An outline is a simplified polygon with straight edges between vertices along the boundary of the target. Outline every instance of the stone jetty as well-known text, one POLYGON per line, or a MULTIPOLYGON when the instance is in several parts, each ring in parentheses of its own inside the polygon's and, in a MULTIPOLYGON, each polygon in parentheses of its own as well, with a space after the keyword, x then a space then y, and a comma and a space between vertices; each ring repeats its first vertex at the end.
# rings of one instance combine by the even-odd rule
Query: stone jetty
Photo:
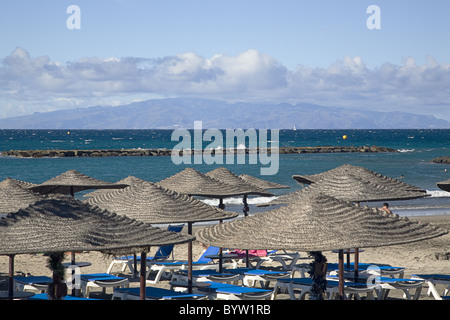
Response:
MULTIPOLYGON (((6 156, 27 158, 58 157, 112 157, 135 156, 171 156, 173 149, 89 149, 87 150, 12 150, 0 152, 0 156, 6 156)), ((278 148, 279 154, 297 154, 320 153, 370 153, 393 152, 397 152, 397 150, 378 146, 317 146, 315 147, 282 147, 278 148)), ((259 153, 261 149, 250 149, 221 149, 222 154, 233 153, 237 154, 245 152, 246 154, 259 153)), ((192 155, 199 154, 200 151, 192 150, 182 150, 176 155, 182 155, 187 151, 192 155)), ((217 153, 217 151, 212 150, 211 154, 217 153)), ((271 153, 269 148, 266 153, 271 153)))

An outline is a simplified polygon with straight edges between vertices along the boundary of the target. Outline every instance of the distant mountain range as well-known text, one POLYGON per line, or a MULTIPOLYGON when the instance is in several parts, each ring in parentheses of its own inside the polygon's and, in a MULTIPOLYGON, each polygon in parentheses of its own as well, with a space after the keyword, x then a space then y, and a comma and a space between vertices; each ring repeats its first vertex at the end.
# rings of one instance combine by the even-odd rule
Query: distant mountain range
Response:
POLYGON ((246 129, 251 128, 260 129, 403 129, 450 128, 450 122, 434 117, 401 112, 379 112, 333 107, 326 107, 307 103, 294 104, 282 103, 278 104, 237 102, 231 103, 222 101, 191 98, 170 98, 166 99, 154 99, 116 107, 108 106, 98 106, 41 113, 36 113, 29 115, 4 119, 0 119, 0 129, 160 129, 193 128, 194 121, 202 121, 203 128, 235 129, 239 128, 246 129))

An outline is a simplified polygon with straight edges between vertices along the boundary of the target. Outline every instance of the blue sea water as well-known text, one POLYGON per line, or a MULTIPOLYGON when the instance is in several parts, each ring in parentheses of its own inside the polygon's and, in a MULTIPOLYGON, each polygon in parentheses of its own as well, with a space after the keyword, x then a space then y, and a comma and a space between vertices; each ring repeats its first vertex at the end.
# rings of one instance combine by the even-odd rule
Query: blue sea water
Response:
MULTIPOLYGON (((36 183, 40 183, 70 169, 75 169, 94 178, 114 182, 131 175, 149 181, 156 182, 176 173, 188 166, 205 173, 218 167, 223 166, 238 174, 246 173, 271 181, 289 185, 290 189, 270 190, 276 195, 294 191, 303 187, 291 178, 295 174, 313 174, 332 169, 346 163, 360 166, 393 178, 400 178, 405 182, 427 190, 431 196, 423 199, 390 202, 391 208, 400 215, 429 215, 450 214, 450 193, 441 190, 436 186, 437 182, 450 179, 450 165, 431 163, 432 159, 441 156, 450 156, 450 130, 403 130, 280 130, 278 143, 280 147, 287 146, 346 146, 370 146, 374 145, 392 148, 399 151, 390 153, 283 154, 279 156, 279 169, 276 175, 260 176, 260 170, 263 164, 205 164, 177 165, 172 162, 170 157, 117 157, 95 158, 20 158, 0 156, 0 181, 8 177, 36 183), (345 134, 348 139, 342 139, 345 134)), ((162 148, 171 149, 181 141, 170 141, 173 130, 0 130, 0 151, 15 149, 27 150, 36 149, 124 149, 134 148, 149 149, 162 148)), ((241 212, 242 200, 237 197, 225 201, 228 210, 241 212)), ((249 199, 251 213, 268 209, 256 208, 255 204, 267 201, 264 197, 253 197, 249 199)), ((204 200, 212 204, 216 203, 211 200, 204 200)), ((371 207, 380 203, 370 203, 371 207)), ((272 138, 269 131, 268 140, 272 138)))

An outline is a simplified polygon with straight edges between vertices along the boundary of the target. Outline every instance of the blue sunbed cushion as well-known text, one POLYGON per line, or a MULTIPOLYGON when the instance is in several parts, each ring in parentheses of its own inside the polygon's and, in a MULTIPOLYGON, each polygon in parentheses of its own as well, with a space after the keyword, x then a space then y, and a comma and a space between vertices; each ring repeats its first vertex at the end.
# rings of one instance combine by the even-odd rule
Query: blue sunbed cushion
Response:
POLYGON ((248 293, 255 293, 270 292, 271 290, 262 289, 250 287, 238 286, 225 283, 212 282, 208 281, 204 283, 209 283, 209 286, 200 288, 203 290, 218 292, 223 293, 239 294, 248 293))
POLYGON ((80 277, 82 280, 89 281, 96 281, 115 280, 120 280, 127 279, 123 277, 119 277, 105 273, 95 273, 93 274, 81 274, 80 277))
POLYGON ((445 280, 449 280, 450 282, 450 275, 442 274, 417 274, 413 276, 416 276, 424 279, 428 279, 445 280))
POLYGON ((52 283, 52 279, 50 277, 44 276, 30 276, 26 277, 14 277, 15 280, 22 283, 29 284, 41 284, 52 283))
MULTIPOLYGON (((154 287, 145 287, 145 295, 147 298, 160 299, 184 298, 189 298, 202 297, 202 295, 185 293, 183 292, 179 292, 167 289, 154 287)), ((135 295, 140 295, 140 287, 134 287, 132 288, 127 288, 115 289, 119 292, 124 292, 135 295)))
MULTIPOLYGON (((89 301, 90 300, 99 300, 101 299, 87 298, 79 297, 67 295, 60 300, 85 300, 89 301)), ((37 294, 27 299, 30 300, 48 300, 48 296, 47 293, 39 293, 41 294, 37 294)))
POLYGON ((274 271, 259 269, 251 269, 253 270, 246 271, 245 274, 248 275, 265 275, 282 274, 286 274, 286 272, 274 271))

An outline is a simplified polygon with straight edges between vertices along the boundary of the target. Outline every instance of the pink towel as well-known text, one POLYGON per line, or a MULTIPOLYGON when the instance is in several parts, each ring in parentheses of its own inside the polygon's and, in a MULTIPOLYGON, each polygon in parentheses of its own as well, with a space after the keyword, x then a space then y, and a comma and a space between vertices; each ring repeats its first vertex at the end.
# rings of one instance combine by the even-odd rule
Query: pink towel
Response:
MULTIPOLYGON (((250 256, 257 256, 262 257, 267 256, 267 250, 248 250, 249 257, 250 256)), ((234 253, 239 255, 239 257, 245 257, 246 255, 246 250, 243 250, 237 249, 233 251, 230 253, 234 253)))

